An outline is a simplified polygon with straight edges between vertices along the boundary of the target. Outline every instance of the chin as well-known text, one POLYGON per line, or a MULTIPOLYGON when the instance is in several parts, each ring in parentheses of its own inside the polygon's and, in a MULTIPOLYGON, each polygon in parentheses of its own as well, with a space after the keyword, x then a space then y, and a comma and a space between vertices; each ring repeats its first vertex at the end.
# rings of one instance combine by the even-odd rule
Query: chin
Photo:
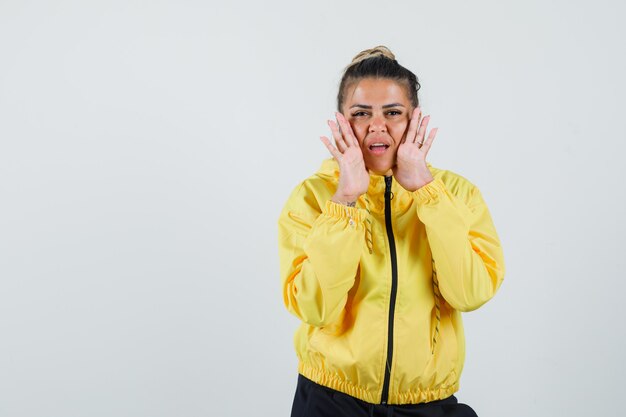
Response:
POLYGON ((379 175, 391 175, 393 165, 389 164, 381 165, 383 164, 374 164, 370 165, 366 165, 369 171, 372 173, 379 175))

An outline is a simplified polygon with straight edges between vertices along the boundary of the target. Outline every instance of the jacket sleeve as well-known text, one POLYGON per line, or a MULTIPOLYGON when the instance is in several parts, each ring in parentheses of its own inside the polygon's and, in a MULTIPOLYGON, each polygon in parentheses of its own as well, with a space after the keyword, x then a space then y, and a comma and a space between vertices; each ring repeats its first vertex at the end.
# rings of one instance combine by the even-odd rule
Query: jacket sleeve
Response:
POLYGON ((365 231, 363 214, 359 208, 349 207, 328 200, 318 205, 314 198, 306 193, 306 187, 301 185, 293 192, 282 211, 278 220, 279 255, 281 282, 284 303, 289 311, 306 323, 319 327, 327 325, 338 319, 340 314, 346 303, 348 293, 354 284, 360 260, 365 231))
POLYGON ((473 185, 466 198, 462 198, 452 194, 440 178, 436 178, 413 193, 416 200, 418 217, 424 223, 436 270, 439 289, 445 301, 457 310, 464 312, 475 310, 493 297, 503 281, 505 270, 503 254, 500 242, 487 207, 478 188, 473 185))

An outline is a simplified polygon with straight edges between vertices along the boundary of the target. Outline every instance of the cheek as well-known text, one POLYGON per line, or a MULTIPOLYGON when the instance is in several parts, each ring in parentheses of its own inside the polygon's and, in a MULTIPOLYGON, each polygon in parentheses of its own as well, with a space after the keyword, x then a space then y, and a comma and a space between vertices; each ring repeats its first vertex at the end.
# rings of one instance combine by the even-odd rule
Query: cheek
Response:
POLYGON ((367 134, 368 128, 366 124, 362 123, 352 123, 351 126, 353 131, 357 138, 358 142, 362 144, 367 134))
POLYGON ((404 121, 399 121, 395 123, 390 126, 390 133, 392 137, 398 141, 401 140, 405 133, 407 129, 409 124, 408 120, 402 120, 404 121))

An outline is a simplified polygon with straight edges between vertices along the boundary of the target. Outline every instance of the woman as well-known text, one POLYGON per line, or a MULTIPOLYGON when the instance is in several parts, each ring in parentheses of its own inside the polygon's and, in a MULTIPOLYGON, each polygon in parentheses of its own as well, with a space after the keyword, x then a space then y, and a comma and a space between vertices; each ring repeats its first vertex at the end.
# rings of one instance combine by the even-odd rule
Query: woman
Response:
POLYGON ((501 246, 488 209, 477 187, 458 174, 434 167, 425 160, 438 130, 433 129, 426 135, 430 115, 423 118, 417 95, 420 86, 415 75, 400 65, 388 49, 382 46, 360 52, 344 72, 338 92, 336 122, 328 121, 336 147, 325 137, 320 138, 334 158, 324 161, 319 171, 299 184, 289 198, 279 218, 279 256, 284 302, 288 310, 303 321, 294 338, 299 375, 291 417, 383 415, 422 416, 476 416, 468 405, 459 404, 455 396, 464 363, 465 349, 461 313, 475 310, 493 297, 503 281, 505 268, 501 246))

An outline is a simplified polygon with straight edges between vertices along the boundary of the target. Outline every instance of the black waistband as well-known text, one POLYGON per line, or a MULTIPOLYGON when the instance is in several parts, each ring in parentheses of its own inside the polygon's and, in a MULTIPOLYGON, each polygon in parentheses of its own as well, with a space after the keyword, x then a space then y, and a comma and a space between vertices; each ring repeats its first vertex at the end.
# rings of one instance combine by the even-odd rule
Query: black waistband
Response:
MULTIPOLYGON (((458 399, 453 395, 446 398, 429 402, 420 403, 416 404, 394 404, 391 406, 398 408, 413 409, 417 409, 434 405, 443 405, 458 404, 458 399)), ((344 395, 349 395, 333 389, 319 384, 307 378, 301 374, 298 374, 298 384, 302 384, 304 386, 316 387, 318 389, 324 390, 329 393, 334 393, 344 395)), ((371 403, 366 402, 357 398, 351 396, 355 401, 360 402, 364 405, 370 405, 371 403)), ((379 403, 374 405, 380 405, 379 403)))

